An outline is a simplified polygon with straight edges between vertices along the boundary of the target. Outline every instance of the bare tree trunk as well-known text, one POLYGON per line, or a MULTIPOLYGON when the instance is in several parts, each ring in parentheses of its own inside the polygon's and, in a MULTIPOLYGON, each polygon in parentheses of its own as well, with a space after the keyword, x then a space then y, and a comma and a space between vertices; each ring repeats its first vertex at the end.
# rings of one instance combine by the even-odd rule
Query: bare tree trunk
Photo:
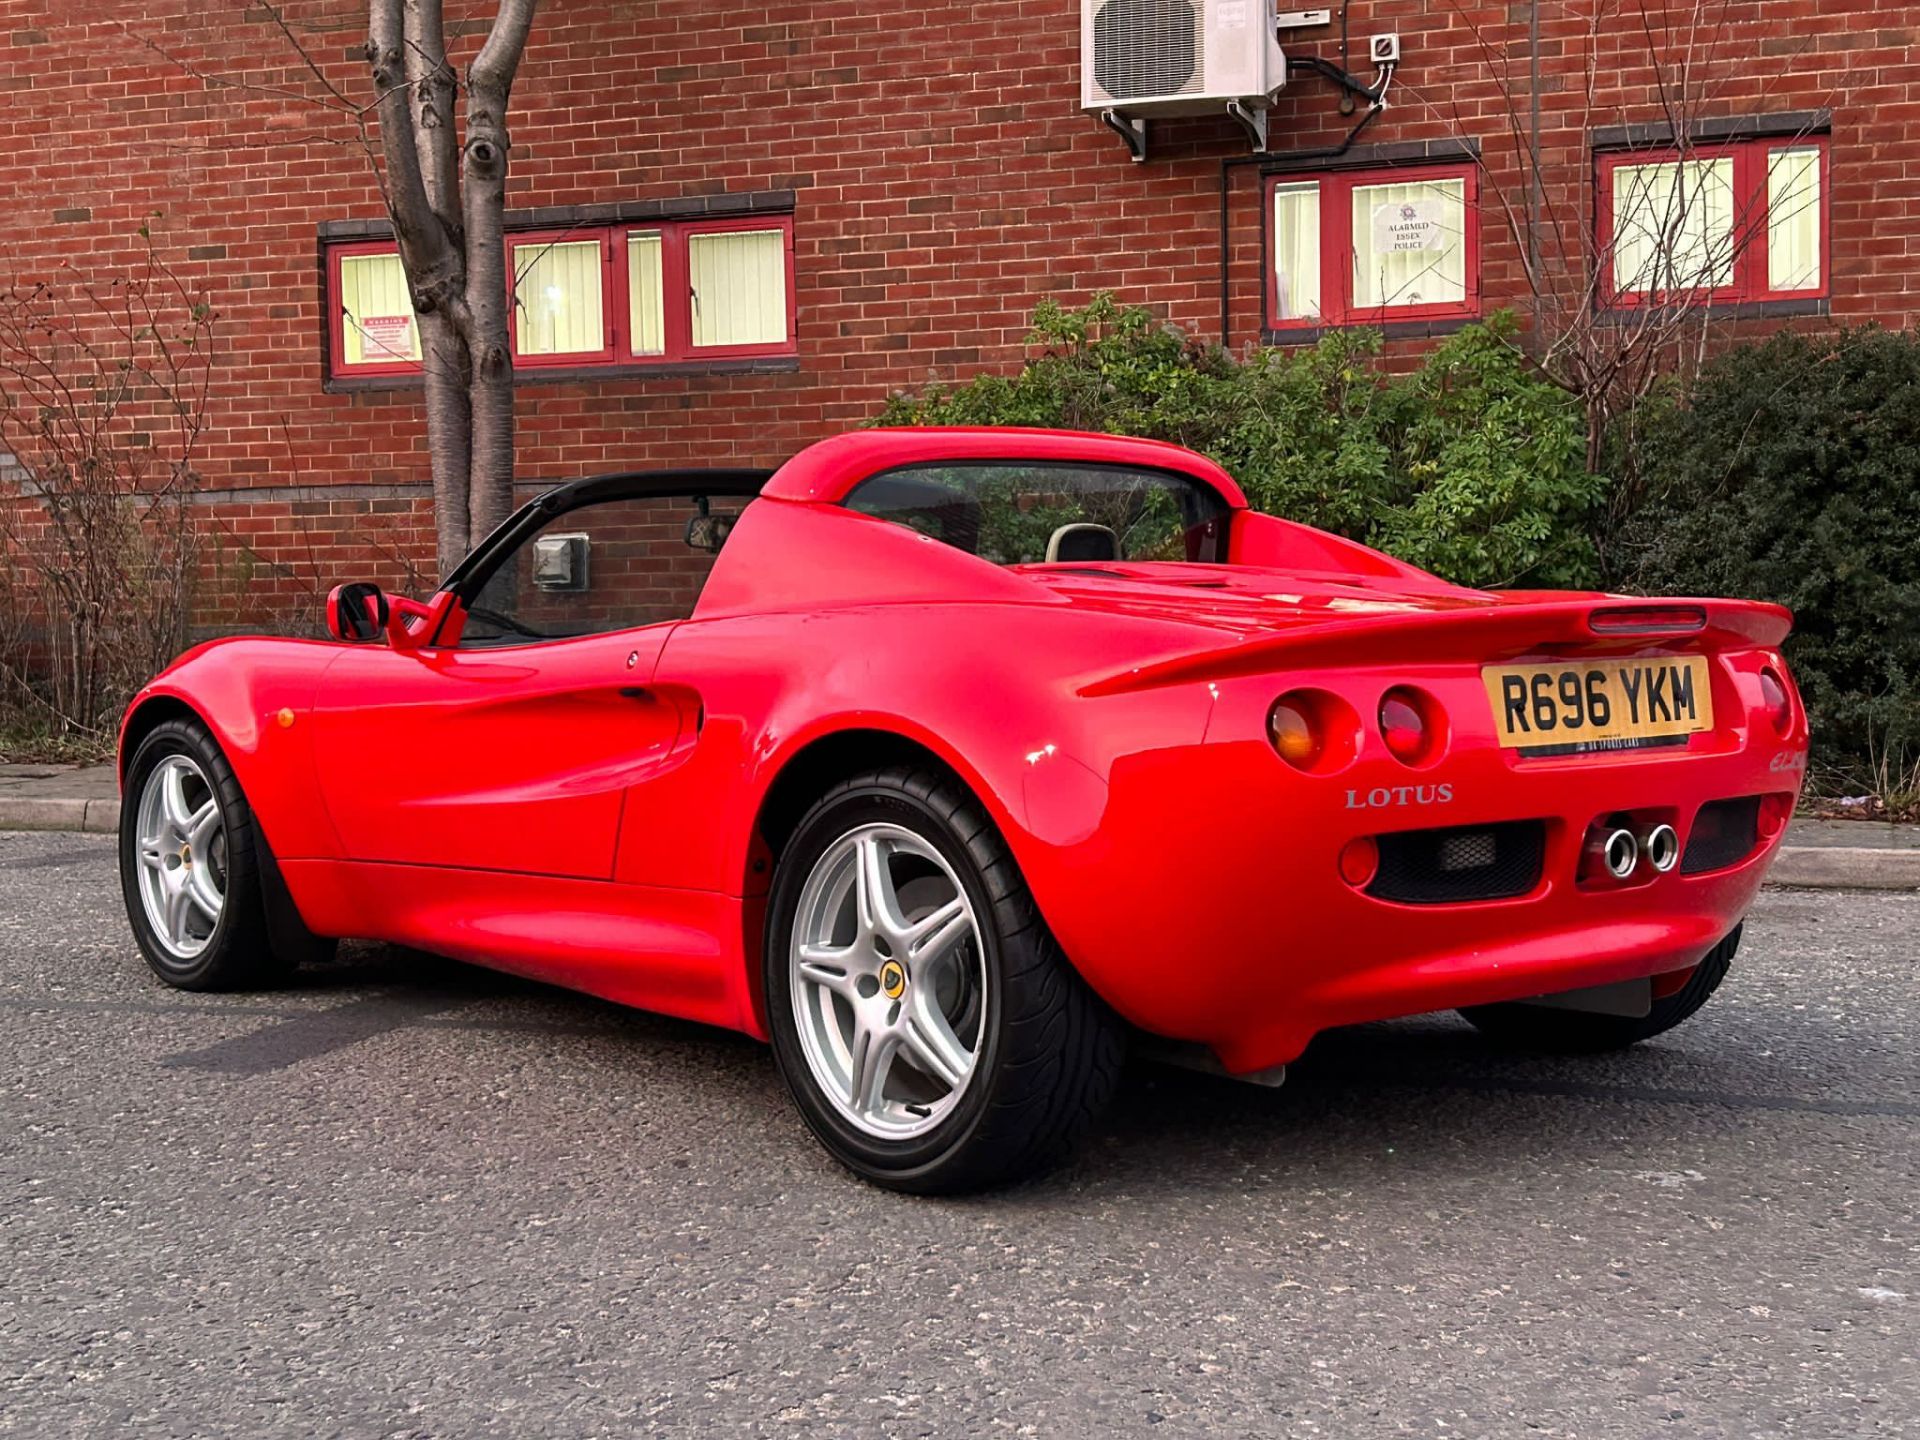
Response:
MULTIPOLYGON (((464 556, 471 544, 470 496, 472 449, 470 394, 471 372, 468 341, 439 309, 418 314, 439 572, 446 574, 464 556)), ((457 143, 453 120, 456 79, 445 58, 442 0, 404 0, 405 68, 414 104, 413 137, 426 203, 459 252, 464 253, 464 226, 459 193, 457 143)))
POLYGON ((467 303, 474 320, 468 337, 471 361, 472 477, 469 505, 475 534, 485 535, 513 510, 514 444, 513 369, 507 322, 509 285, 504 237, 504 199, 510 143, 505 121, 512 83, 530 32, 537 0, 502 0, 492 28, 469 72, 465 143, 462 168, 462 199, 468 260, 467 303))
POLYGON ((475 322, 469 339, 472 458, 469 504, 474 535, 485 536, 513 510, 514 440, 514 381, 507 325, 508 290, 501 199, 505 181, 506 155, 504 145, 474 136, 470 122, 463 188, 470 252, 468 295, 475 322))
POLYGON ((424 397, 435 523, 436 551, 439 573, 447 574, 471 548, 470 482, 472 449, 469 350, 465 338, 437 311, 417 316, 421 339, 424 397))

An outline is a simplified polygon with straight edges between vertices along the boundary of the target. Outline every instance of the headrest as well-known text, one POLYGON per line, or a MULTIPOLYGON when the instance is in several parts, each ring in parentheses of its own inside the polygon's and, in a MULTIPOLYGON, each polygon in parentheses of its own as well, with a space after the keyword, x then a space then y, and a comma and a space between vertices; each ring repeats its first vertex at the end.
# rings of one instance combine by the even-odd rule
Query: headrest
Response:
POLYGON ((1116 561, 1121 558, 1118 538, 1115 531, 1107 526, 1090 523, 1070 523, 1053 530, 1047 545, 1046 557, 1047 563, 1116 561))

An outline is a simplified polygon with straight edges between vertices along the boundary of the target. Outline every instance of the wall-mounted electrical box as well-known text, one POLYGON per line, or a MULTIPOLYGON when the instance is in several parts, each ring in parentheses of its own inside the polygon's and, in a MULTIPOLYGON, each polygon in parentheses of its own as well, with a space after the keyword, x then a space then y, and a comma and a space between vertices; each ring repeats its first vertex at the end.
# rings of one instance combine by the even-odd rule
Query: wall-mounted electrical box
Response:
POLYGON ((583 592, 588 586, 589 537, 584 532, 540 536, 533 543, 532 581, 537 589, 553 592, 583 592))

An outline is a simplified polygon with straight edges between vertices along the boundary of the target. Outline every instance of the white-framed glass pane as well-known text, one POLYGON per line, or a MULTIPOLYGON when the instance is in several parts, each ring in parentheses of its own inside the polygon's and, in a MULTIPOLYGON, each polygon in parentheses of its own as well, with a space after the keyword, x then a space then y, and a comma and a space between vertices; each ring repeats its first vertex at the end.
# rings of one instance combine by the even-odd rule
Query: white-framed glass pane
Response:
POLYGON ((660 232, 631 232, 628 239, 629 330, 632 352, 637 355, 657 355, 665 352, 664 321, 664 292, 662 268, 662 238, 660 232))
POLYGON ((605 320, 602 287, 602 252, 600 241, 532 241, 513 245, 515 283, 517 353, 523 357, 601 352, 605 347, 605 320))
POLYGON ((1467 293, 1466 182, 1463 177, 1356 186, 1351 197, 1353 260, 1353 307, 1357 309, 1464 303, 1467 293))
POLYGON ((1614 288, 1620 293, 1679 292, 1720 288, 1732 283, 1736 244, 1732 157, 1616 166, 1612 178, 1614 288))
POLYGON ((418 328, 402 262, 397 253, 345 255, 340 258, 340 302, 343 312, 343 365, 348 366, 418 361, 421 357, 418 328))
POLYGON ((1821 155, 1817 147, 1778 148, 1768 154, 1768 290, 1775 291, 1818 289, 1822 276, 1821 155))
POLYGON ((788 321, 784 231, 778 229, 694 234, 687 241, 693 344, 698 347, 780 343, 788 339, 788 321))
POLYGON ((1273 192, 1272 236, 1274 283, 1274 321, 1318 319, 1321 313, 1320 187, 1317 181, 1277 184, 1273 192))

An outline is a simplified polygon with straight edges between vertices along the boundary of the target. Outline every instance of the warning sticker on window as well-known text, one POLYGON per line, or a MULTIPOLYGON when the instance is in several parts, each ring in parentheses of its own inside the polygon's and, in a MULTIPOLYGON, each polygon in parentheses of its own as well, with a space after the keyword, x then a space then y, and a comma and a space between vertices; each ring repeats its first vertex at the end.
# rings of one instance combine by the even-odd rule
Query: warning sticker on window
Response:
POLYGON ((1412 252, 1444 248, 1449 237, 1447 211, 1452 207, 1444 202, 1432 200, 1408 200, 1390 202, 1376 206, 1372 213, 1373 250, 1375 254, 1412 252))
POLYGON ((360 318, 358 326, 363 342, 363 349, 367 359, 411 359, 414 354, 413 326, 414 317, 410 314, 365 316, 360 318))

